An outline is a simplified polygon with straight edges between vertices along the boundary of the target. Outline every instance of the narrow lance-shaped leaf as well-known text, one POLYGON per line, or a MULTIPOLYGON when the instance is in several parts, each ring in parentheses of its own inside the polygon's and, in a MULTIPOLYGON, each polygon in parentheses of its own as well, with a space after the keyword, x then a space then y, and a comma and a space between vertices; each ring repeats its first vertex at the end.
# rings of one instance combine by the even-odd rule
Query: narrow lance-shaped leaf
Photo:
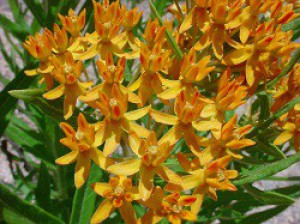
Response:
POLYGON ((247 134, 247 138, 252 138, 258 134, 260 130, 263 130, 268 127, 275 121, 290 110, 298 103, 300 103, 300 97, 294 99, 288 103, 280 110, 273 115, 267 120, 259 125, 255 128, 249 133, 247 134))
POLYGON ((250 185, 245 185, 244 187, 247 191, 248 193, 252 195, 252 197, 264 204, 273 205, 290 205, 294 203, 296 201, 290 197, 283 194, 278 193, 269 191, 267 192, 262 191, 250 185))
POLYGON ((50 199, 50 177, 47 166, 42 162, 41 162, 39 171, 37 187, 35 191, 36 201, 37 199, 37 204, 41 207, 46 210, 48 210, 49 203, 50 199))
POLYGON ((63 224, 64 222, 59 219, 51 214, 40 208, 20 199, 19 197, 8 190, 4 185, 0 184, 0 199, 3 204, 8 208, 15 212, 36 223, 51 224, 63 224))
POLYGON ((247 172, 247 176, 234 181, 232 182, 236 185, 242 185, 255 182, 256 181, 261 180, 265 178, 273 175, 283 170, 300 161, 300 153, 296 153, 296 154, 289 157, 273 163, 263 166, 263 167, 253 171, 247 172))
POLYGON ((81 188, 76 190, 73 201, 73 204, 71 217, 70 224, 88 224, 93 213, 95 207, 96 193, 92 190, 91 185, 92 184, 100 181, 102 175, 102 171, 97 165, 93 164, 91 170, 88 180, 81 188))

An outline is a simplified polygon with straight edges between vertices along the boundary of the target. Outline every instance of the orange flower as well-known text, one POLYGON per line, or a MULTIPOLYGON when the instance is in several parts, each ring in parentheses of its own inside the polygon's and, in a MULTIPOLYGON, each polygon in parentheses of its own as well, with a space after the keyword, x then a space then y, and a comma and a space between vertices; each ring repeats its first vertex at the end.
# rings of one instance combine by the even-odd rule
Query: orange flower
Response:
POLYGON ((156 43, 152 50, 149 46, 141 43, 140 56, 140 61, 143 68, 143 72, 136 82, 132 84, 129 88, 129 90, 134 91, 138 89, 138 95, 141 100, 143 105, 150 99, 152 99, 152 95, 153 91, 157 94, 161 93, 163 90, 161 80, 161 75, 158 73, 166 70, 168 63, 170 52, 162 49, 161 43, 156 43))
POLYGON ((58 16, 60 20, 62 25, 72 36, 72 37, 76 37, 74 38, 81 36, 80 33, 83 28, 84 28, 85 24, 86 11, 85 9, 78 15, 80 16, 76 16, 75 12, 71 9, 69 9, 68 14, 68 16, 63 16, 60 14, 58 14, 58 16))
POLYGON ((132 224, 137 223, 137 221, 134 209, 131 203, 134 201, 139 199, 138 188, 132 185, 132 180, 124 176, 120 176, 118 177, 111 177, 108 183, 99 182, 92 185, 92 189, 100 196, 105 198, 103 202, 99 206, 96 211, 93 215, 91 219, 91 224, 95 224, 100 223, 107 219, 112 212, 117 208, 119 211, 123 219, 126 224, 132 224))
POLYGON ((200 96, 200 92, 196 91, 192 94, 187 94, 182 90, 175 100, 175 104, 174 108, 176 116, 167 114, 151 109, 150 112, 151 117, 157 122, 173 126, 162 138, 159 142, 164 142, 169 141, 171 145, 176 143, 177 140, 184 138, 190 150, 195 154, 201 153, 199 145, 205 143, 205 139, 200 139, 194 132, 195 130, 202 131, 208 131, 212 129, 216 128, 217 122, 213 120, 202 120, 200 115, 205 103, 210 103, 210 100, 200 96))
POLYGON ((125 53, 121 50, 125 45, 127 40, 126 33, 119 34, 122 20, 121 10, 119 6, 119 1, 114 2, 110 5, 108 0, 104 0, 102 5, 94 0, 93 0, 94 10, 95 32, 90 35, 88 35, 81 40, 91 43, 91 47, 84 53, 77 57, 81 60, 86 60, 98 55, 99 53, 102 59, 107 58, 107 54, 110 52, 117 55, 121 55, 125 53))
POLYGON ((107 156, 115 151, 116 147, 120 144, 121 137, 125 138, 124 134, 127 133, 130 135, 134 132, 138 134, 139 136, 144 138, 148 136, 150 132, 143 127, 133 122, 134 121, 139 119, 145 115, 149 112, 149 107, 145 107, 137 110, 131 111, 126 113, 127 109, 128 101, 128 95, 123 94, 120 90, 117 85, 113 85, 112 91, 110 97, 102 91, 99 91, 99 100, 95 103, 97 107, 102 113, 104 116, 104 120, 98 123, 97 126, 96 141, 101 145, 105 140, 106 142, 103 152, 105 156, 107 156))
POLYGON ((54 67, 49 61, 49 57, 52 55, 53 43, 51 39, 54 35, 48 30, 46 28, 42 35, 38 33, 35 34, 35 37, 31 36, 23 43, 24 48, 35 58, 41 61, 39 67, 35 69, 30 70, 26 70, 25 73, 28 76, 34 76, 40 74, 42 74, 42 78, 40 82, 41 83, 45 81, 47 86, 47 90, 51 89, 53 87, 54 83, 53 76, 52 78, 51 73, 54 67))
POLYGON ((136 95, 126 87, 122 85, 124 77, 124 73, 126 65, 126 61, 125 57, 120 58, 117 65, 114 65, 113 55, 109 52, 107 55, 106 61, 99 59, 96 63, 99 75, 103 81, 101 84, 95 86, 88 92, 85 95, 80 97, 80 99, 88 104, 92 107, 96 107, 95 103, 99 98, 98 91, 102 91, 107 94, 110 95, 113 86, 116 85, 124 94, 128 94, 128 98, 129 102, 135 103, 139 103, 141 102, 138 96, 136 95))
POLYGON ((55 162, 60 165, 67 165, 73 163, 77 161, 75 169, 75 185, 78 189, 83 185, 88 178, 92 159, 97 165, 105 170, 108 165, 112 164, 112 160, 103 156, 103 153, 97 149, 98 144, 95 144, 95 127, 87 122, 83 114, 79 114, 78 119, 78 128, 76 132, 69 124, 63 122, 59 124, 66 136, 66 137, 60 140, 61 144, 67 146, 71 151, 71 152, 55 160, 55 162))
POLYGON ((182 89, 188 92, 192 92, 194 88, 193 87, 193 83, 198 83, 204 79, 210 72, 214 70, 214 67, 207 67, 210 60, 210 56, 206 56, 198 61, 197 56, 195 50, 191 49, 188 54, 184 56, 181 62, 180 71, 180 75, 179 80, 170 80, 162 78, 161 79, 162 84, 170 88, 159 94, 158 97, 166 100, 175 98, 179 94, 182 89))
POLYGON ((136 134, 132 134, 129 140, 131 148, 138 158, 134 159, 130 159, 120 163, 108 167, 108 171, 116 175, 133 175, 139 172, 140 178, 139 183, 139 187, 140 198, 145 201, 150 197, 152 191, 153 185, 153 179, 156 174, 166 181, 169 182, 180 183, 180 178, 177 174, 172 171, 167 167, 163 165, 164 161, 169 157, 170 153, 174 146, 170 145, 169 142, 158 143, 155 136, 155 132, 152 132, 146 140, 140 140, 136 134))
POLYGON ((190 211, 185 208, 194 204, 197 199, 195 196, 184 195, 180 195, 178 192, 167 195, 165 195, 164 191, 160 187, 156 187, 155 191, 153 193, 150 198, 146 201, 141 203, 149 208, 150 208, 146 213, 139 221, 140 224, 145 223, 150 223, 149 221, 151 220, 153 224, 158 223, 162 218, 166 217, 170 223, 175 224, 179 224, 182 220, 195 221, 197 220, 196 214, 190 211))
POLYGON ((82 95, 86 89, 93 85, 93 83, 89 82, 84 83, 78 80, 82 73, 83 63, 80 61, 76 62, 74 61, 71 53, 67 52, 65 56, 65 62, 59 60, 56 58, 51 59, 54 66, 53 77, 61 84, 55 88, 56 89, 51 90, 43 95, 43 97, 49 100, 53 100, 65 95, 64 102, 64 116, 66 120, 71 117, 75 108, 78 96, 82 95))
POLYGON ((281 118, 282 119, 286 118, 286 122, 282 125, 283 132, 274 140, 274 144, 277 145, 281 145, 286 142, 294 138, 294 148, 296 151, 300 151, 300 110, 291 110, 289 113, 281 118))
POLYGON ((205 164, 214 159, 229 155, 235 159, 239 159, 244 158, 235 151, 243 148, 251 146, 257 144, 253 140, 247 139, 243 137, 250 131, 252 127, 251 125, 247 125, 243 127, 236 128, 237 118, 236 113, 227 123, 223 124, 221 128, 212 130, 212 139, 210 139, 210 146, 204 150, 202 155, 199 158, 202 164, 205 164))
POLYGON ((207 195, 213 199, 217 200, 216 190, 223 190, 236 191, 236 187, 229 180, 238 177, 238 172, 235 170, 227 170, 226 168, 231 158, 230 156, 223 157, 211 162, 202 168, 190 170, 190 161, 183 154, 179 154, 178 159, 182 166, 189 174, 185 176, 181 177, 181 184, 177 184, 169 183, 165 186, 165 190, 175 192, 186 190, 195 189, 193 192, 193 196, 197 198, 191 208, 193 213, 197 214, 203 202, 205 195, 207 195))

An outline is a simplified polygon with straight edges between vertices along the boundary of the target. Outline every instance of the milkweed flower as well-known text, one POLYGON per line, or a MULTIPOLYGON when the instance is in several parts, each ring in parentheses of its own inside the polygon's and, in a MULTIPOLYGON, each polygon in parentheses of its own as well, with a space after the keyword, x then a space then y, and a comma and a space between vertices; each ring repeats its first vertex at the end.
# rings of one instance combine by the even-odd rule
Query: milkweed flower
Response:
POLYGON ((64 116, 66 120, 71 117, 74 111, 78 97, 84 93, 87 89, 94 84, 91 82, 86 82, 84 83, 79 80, 80 75, 81 76, 83 65, 84 64, 80 61, 75 62, 70 51, 66 55, 65 62, 60 61, 56 58, 52 58, 52 62, 55 67, 53 71, 53 77, 61 84, 43 95, 43 97, 49 100, 53 100, 58 98, 64 95, 64 116))
POLYGON ((202 131, 208 131, 213 129, 219 127, 219 123, 214 120, 207 120, 201 119, 200 115, 203 108, 206 103, 210 103, 211 101, 201 96, 197 90, 192 94, 187 95, 183 90, 177 97, 175 101, 174 110, 176 115, 167 114, 151 109, 150 112, 151 117, 157 122, 172 126, 166 134, 161 138, 160 142, 168 141, 172 144, 175 144, 179 139, 184 138, 190 150, 195 154, 201 153, 200 144, 205 143, 205 140, 200 138, 195 134, 195 130, 202 131))
POLYGON ((203 202, 205 195, 207 195, 213 199, 217 201, 217 197, 216 190, 223 190, 236 191, 237 189, 230 181, 238 176, 238 172, 235 170, 227 170, 226 168, 232 157, 228 156, 222 157, 206 165, 202 168, 196 169, 189 169, 190 165, 190 161, 182 154, 178 154, 178 159, 179 161, 189 174, 190 175, 183 176, 180 184, 169 183, 165 186, 165 190, 173 192, 194 189, 193 194, 196 198, 191 208, 194 213, 198 213, 199 210, 203 202))
POLYGON ((133 175, 139 172, 140 177, 138 186, 141 200, 146 200, 150 197, 153 187, 153 179, 156 174, 164 180, 168 182, 172 182, 176 183, 180 182, 180 177, 170 169, 166 166, 162 165, 165 161, 170 155, 171 150, 174 148, 174 145, 170 145, 169 142, 158 143, 155 136, 153 131, 146 140, 140 140, 136 134, 132 134, 129 139, 131 148, 138 158, 134 159, 130 159, 126 161, 108 167, 108 171, 116 175, 127 175, 125 176, 133 175))
POLYGON ((137 223, 137 221, 134 209, 131 202, 138 200, 139 196, 137 187, 132 186, 132 180, 124 176, 118 176, 116 177, 110 177, 109 183, 99 182, 92 185, 93 190, 99 195, 105 199, 99 206, 96 211, 93 215, 91 219, 91 223, 94 224, 100 223, 109 217, 110 214, 116 209, 118 209, 125 223, 132 224, 137 223))
POLYGON ((141 203, 149 208, 150 208, 143 217, 139 220, 138 224, 147 223, 158 223, 162 218, 166 217, 169 222, 173 224, 181 223, 183 219, 184 220, 191 221, 196 221, 196 214, 195 214, 186 208, 194 204, 197 199, 195 196, 184 195, 180 195, 178 192, 167 195, 166 196, 164 192, 160 187, 156 187, 153 193, 149 199, 141 203))
POLYGON ((83 114, 79 114, 78 119, 78 128, 76 132, 71 125, 61 121, 60 125, 66 137, 60 140, 60 142, 71 150, 71 152, 55 160, 55 162, 60 165, 67 165, 76 162, 75 171, 75 185, 78 189, 85 183, 89 175, 91 164, 91 160, 100 167, 104 169, 113 162, 110 158, 104 157, 102 151, 98 150, 97 147, 98 146, 95 141, 95 127, 87 122, 83 114))
POLYGON ((146 138, 150 133, 150 131, 132 121, 137 120, 146 115, 149 111, 149 107, 145 107, 134 111, 127 112, 128 100, 128 95, 122 93, 118 87, 114 85, 110 96, 99 90, 99 101, 95 103, 97 107, 102 113, 104 115, 104 119, 97 124, 96 141, 101 145, 106 141, 103 152, 105 156, 107 156, 114 152, 117 147, 120 143, 122 137, 123 139, 126 132, 129 136, 133 132, 137 133, 141 137, 146 138))

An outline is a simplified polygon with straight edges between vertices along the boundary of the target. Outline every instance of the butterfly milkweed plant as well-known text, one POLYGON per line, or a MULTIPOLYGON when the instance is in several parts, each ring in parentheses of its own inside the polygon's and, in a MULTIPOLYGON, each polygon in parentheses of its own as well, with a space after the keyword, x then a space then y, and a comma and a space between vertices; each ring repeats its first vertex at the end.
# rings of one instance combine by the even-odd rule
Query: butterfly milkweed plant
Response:
POLYGON ((300 44, 296 41, 300 35, 300 2, 296 0, 180 0, 114 1, 105 0, 69 1, 50 1, 24 0, 25 12, 17 1, 13 0, 8 3, 13 10, 14 22, 1 14, 0 23, 9 38, 14 38, 23 45, 17 45, 10 41, 14 54, 5 53, 4 43, 1 49, 12 63, 18 55, 22 61, 11 64, 17 76, 1 91, 1 133, 5 134, 2 147, 10 162, 15 183, 0 187, 1 218, 6 223, 68 223, 72 224, 121 223, 131 224, 180 223, 261 223, 275 216, 293 204, 300 195, 300 176, 280 172, 300 161, 300 44), (11 142, 17 148, 14 154, 5 146, 11 142), (31 26, 21 15, 31 13, 31 26), (15 98, 22 99, 18 105, 15 98))

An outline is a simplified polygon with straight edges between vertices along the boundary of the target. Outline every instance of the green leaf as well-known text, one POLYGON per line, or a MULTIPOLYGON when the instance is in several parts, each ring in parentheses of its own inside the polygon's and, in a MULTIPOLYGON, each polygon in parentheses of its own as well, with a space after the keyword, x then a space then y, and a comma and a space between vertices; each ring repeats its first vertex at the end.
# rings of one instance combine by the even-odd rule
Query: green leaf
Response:
POLYGON ((47 16, 46 13, 43 8, 41 3, 37 0, 24 0, 25 3, 33 15, 36 20, 37 20, 42 27, 47 26, 47 22, 46 20, 47 16))
POLYGON ((260 131, 265 129, 270 126, 273 122, 280 118, 282 115, 286 113, 290 110, 298 103, 300 103, 300 97, 297 97, 288 103, 284 106, 283 106, 281 110, 278 111, 274 114, 267 120, 256 127, 249 133, 245 136, 248 138, 252 138, 257 135, 260 131))
MULTIPOLYGON (((174 38, 169 30, 166 31, 167 37, 167 38, 172 47, 177 58, 181 60, 183 58, 183 54, 180 49, 174 38)), ((150 7, 156 18, 158 18, 159 21, 162 26, 164 23, 161 16, 159 14, 157 10, 154 5, 152 0, 149 0, 150 7)))
POLYGON ((4 220, 6 224, 21 224, 19 223, 26 224, 36 224, 28 219, 27 219, 11 210, 7 208, 2 205, 3 207, 2 212, 3 220, 4 220))
POLYGON ((26 152, 30 153, 36 157, 42 160, 46 163, 53 168, 55 166, 54 161, 54 159, 50 152, 46 150, 42 141, 43 137, 42 135, 36 132, 29 127, 28 124, 16 117, 13 117, 6 130, 6 135, 26 152))
POLYGON ((91 168, 90 174, 89 177, 87 181, 81 188, 76 190, 73 201, 73 204, 71 217, 70 224, 88 224, 95 209, 96 193, 92 190, 91 185, 92 184, 99 181, 100 180, 102 175, 102 171, 97 165, 93 164, 91 168))
POLYGON ((22 10, 22 8, 18 2, 18 0, 9 0, 8 3, 10 7, 12 14, 13 12, 14 21, 29 33, 30 31, 30 29, 28 25, 25 21, 22 10))
POLYGON ((37 199, 37 204, 44 209, 47 210, 49 209, 50 193, 50 176, 46 165, 42 162, 41 162, 39 171, 37 187, 35 191, 36 201, 37 199))
POLYGON ((246 217, 247 218, 241 219, 239 223, 244 224, 253 224, 253 223, 257 224, 262 223, 267 220, 275 216, 285 210, 288 206, 278 206, 274 208, 273 208, 260 212, 255 213, 246 217))
POLYGON ((300 18, 298 18, 294 20, 287 24, 283 24, 282 26, 282 30, 286 32, 286 31, 299 29, 300 27, 300 18))
POLYGON ((25 201, 21 199, 16 195, 9 191, 4 185, 0 184, 0 201, 8 208, 17 214, 34 222, 34 223, 53 224, 60 224, 65 223, 44 210, 25 201))
POLYGON ((260 108, 259 121, 263 121, 269 118, 270 116, 270 102, 268 96, 264 91, 262 94, 259 94, 257 95, 260 102, 260 108))
MULTIPOLYGON (((61 99, 48 101, 42 97, 43 90, 39 89, 26 89, 24 90, 14 90, 9 92, 10 95, 14 97, 22 100, 33 105, 38 109, 44 114, 50 117, 54 120, 60 122, 65 121, 64 116, 63 107, 63 103, 61 99)), ((80 112, 80 110, 76 108, 73 115, 70 119, 69 118, 67 122, 74 127, 77 127, 77 117, 80 112)), ((86 118, 88 121, 93 122, 96 120, 87 115, 86 118)))
POLYGON ((236 185, 242 185, 255 182, 256 181, 260 180, 273 175, 283 170, 300 161, 300 153, 296 153, 296 154, 276 162, 263 166, 260 168, 253 171, 249 171, 246 176, 232 182, 236 185))
POLYGON ((276 146, 267 141, 264 141, 261 137, 257 142, 257 148, 261 151, 269 155, 273 156, 277 158, 286 158, 285 154, 276 146))
POLYGON ((0 93, 0 103, 1 101, 0 108, 0 136, 2 136, 9 121, 10 120, 6 120, 7 114, 11 113, 11 111, 15 108, 17 101, 17 99, 16 99, 10 95, 9 95, 8 91, 16 89, 21 88, 21 89, 29 87, 30 85, 34 80, 33 78, 29 77, 27 77, 24 73, 24 69, 17 74, 17 75, 0 93))
POLYGON ((0 14, 0 27, 1 27, 5 30, 10 33, 17 38, 23 42, 28 34, 28 31, 22 26, 20 24, 16 23, 13 22, 3 15, 0 14))
POLYGON ((248 192, 248 193, 252 195, 252 197, 264 204, 271 205, 290 205, 294 203, 296 201, 290 197, 283 194, 278 193, 270 191, 266 192, 260 190, 250 185, 245 185, 244 187, 248 192))
POLYGON ((300 57, 300 48, 298 48, 294 53, 291 59, 288 64, 277 77, 269 82, 268 82, 266 87, 267 89, 271 89, 279 80, 290 72, 293 68, 295 64, 299 61, 300 57))

